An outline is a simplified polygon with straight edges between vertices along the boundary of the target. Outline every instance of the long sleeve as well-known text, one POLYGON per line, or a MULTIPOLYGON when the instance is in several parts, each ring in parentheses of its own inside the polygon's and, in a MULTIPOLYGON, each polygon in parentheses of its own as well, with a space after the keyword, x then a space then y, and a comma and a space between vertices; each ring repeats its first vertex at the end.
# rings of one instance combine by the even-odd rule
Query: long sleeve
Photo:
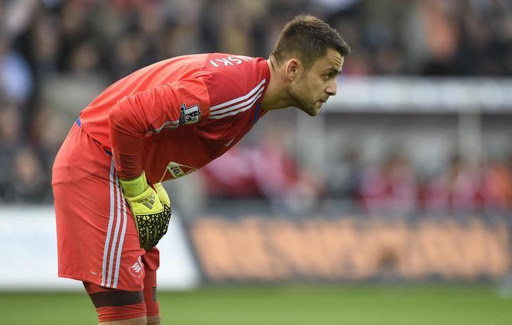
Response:
POLYGON ((144 145, 144 138, 154 133, 158 133, 166 129, 174 129, 196 123, 206 118, 209 111, 209 101, 208 92, 202 78, 188 79, 168 84, 164 84, 146 91, 136 93, 121 100, 113 107, 109 114, 110 138, 112 145, 112 151, 117 171, 121 179, 130 179, 139 176, 143 171, 142 156, 144 145))

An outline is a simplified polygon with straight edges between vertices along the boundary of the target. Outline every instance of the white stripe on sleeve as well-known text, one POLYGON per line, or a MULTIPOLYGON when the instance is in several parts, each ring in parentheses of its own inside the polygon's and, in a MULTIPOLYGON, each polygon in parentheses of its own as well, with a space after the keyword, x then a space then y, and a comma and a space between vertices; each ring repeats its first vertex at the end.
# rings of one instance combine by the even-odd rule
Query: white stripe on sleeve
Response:
POLYGON ((263 79, 259 84, 248 93, 245 95, 223 103, 210 107, 210 112, 214 111, 219 109, 228 107, 234 104, 245 100, 251 97, 265 84, 266 80, 267 79, 263 79))
MULTIPOLYGON (((212 119, 220 119, 228 116, 232 116, 237 114, 248 110, 249 109, 253 106, 253 103, 249 105, 240 109, 223 114, 219 115, 210 116, 209 118, 212 119)), ((255 101, 259 99, 262 95, 260 93, 255 99, 255 101)))
POLYGON ((265 88, 261 88, 255 95, 248 100, 236 105, 223 109, 217 110, 215 111, 210 113, 210 117, 223 114, 241 108, 245 108, 248 106, 252 106, 255 102, 261 95, 265 88))

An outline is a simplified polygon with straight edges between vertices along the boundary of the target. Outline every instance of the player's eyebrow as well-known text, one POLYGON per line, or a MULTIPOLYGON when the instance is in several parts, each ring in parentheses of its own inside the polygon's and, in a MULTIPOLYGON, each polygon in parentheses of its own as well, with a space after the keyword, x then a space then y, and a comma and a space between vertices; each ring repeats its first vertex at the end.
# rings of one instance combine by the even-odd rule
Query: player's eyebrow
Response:
POLYGON ((333 67, 326 69, 325 72, 334 73, 336 75, 342 74, 341 73, 341 69, 339 69, 339 70, 333 67))

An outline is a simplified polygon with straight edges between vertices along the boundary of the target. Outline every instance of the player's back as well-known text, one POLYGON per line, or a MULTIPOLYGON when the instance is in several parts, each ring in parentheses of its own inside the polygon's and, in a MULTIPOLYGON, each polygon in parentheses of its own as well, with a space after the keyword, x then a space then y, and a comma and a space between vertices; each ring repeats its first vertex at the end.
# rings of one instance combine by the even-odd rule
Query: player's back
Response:
POLYGON ((89 135, 106 147, 110 147, 108 120, 110 110, 122 99, 133 94, 153 88, 157 86, 179 80, 191 78, 197 78, 207 74, 204 69, 205 64, 208 58, 208 54, 197 54, 177 57, 155 63, 136 71, 113 84, 104 91, 80 113, 81 124, 89 135))
MULTIPOLYGON (((266 59, 219 53, 184 56, 162 61, 137 71, 113 84, 81 112, 79 122, 85 132, 110 152, 115 151, 118 155, 123 150, 118 146, 127 145, 124 149, 142 155, 142 162, 148 181, 154 182, 180 177, 203 166, 221 155, 240 140, 266 112, 260 109, 261 103, 270 79, 270 71, 266 59), (177 166, 186 166, 188 171, 176 172, 177 166)), ((139 172, 137 165, 120 170, 126 177, 134 175, 139 172)))

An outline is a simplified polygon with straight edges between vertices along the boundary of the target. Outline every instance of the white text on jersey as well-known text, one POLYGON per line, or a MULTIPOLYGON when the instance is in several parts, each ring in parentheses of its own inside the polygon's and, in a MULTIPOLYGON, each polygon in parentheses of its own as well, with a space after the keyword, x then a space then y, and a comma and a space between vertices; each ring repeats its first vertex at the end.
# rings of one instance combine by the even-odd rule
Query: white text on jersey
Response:
POLYGON ((216 68, 221 67, 219 66, 237 65, 241 64, 245 61, 249 61, 255 58, 244 56, 228 56, 230 57, 216 59, 214 60, 210 60, 209 63, 216 68))

